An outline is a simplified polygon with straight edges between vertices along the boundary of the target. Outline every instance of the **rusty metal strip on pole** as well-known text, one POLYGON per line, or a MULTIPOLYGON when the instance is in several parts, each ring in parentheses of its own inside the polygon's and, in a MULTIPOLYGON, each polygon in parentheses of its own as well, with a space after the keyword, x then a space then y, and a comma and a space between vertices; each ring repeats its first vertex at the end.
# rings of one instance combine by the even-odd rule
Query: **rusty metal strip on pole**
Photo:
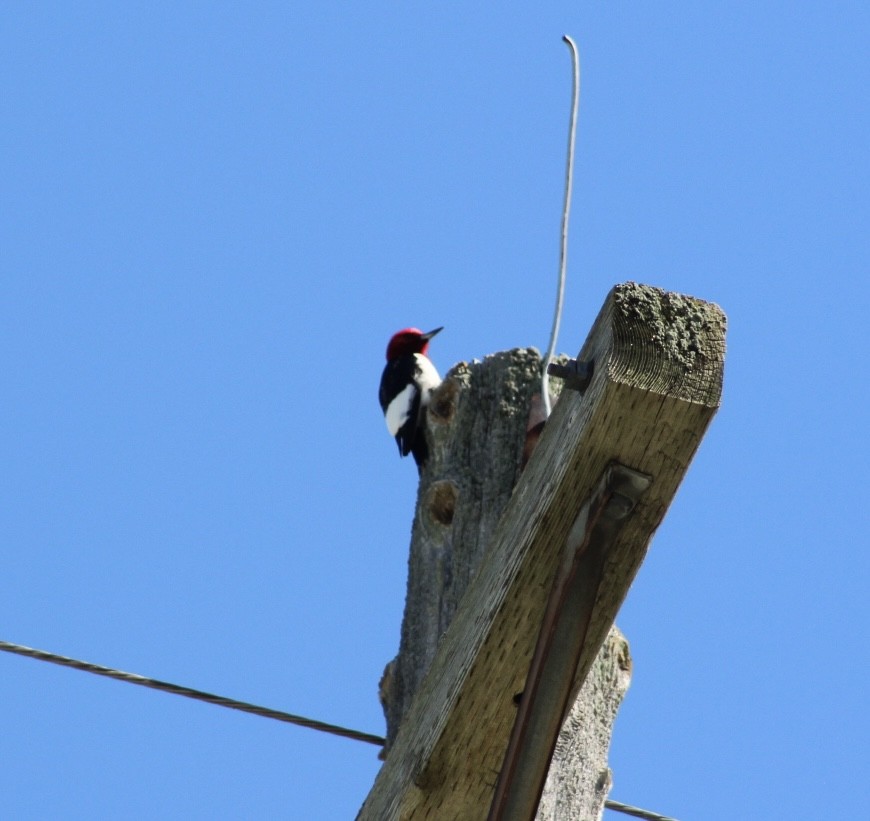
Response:
POLYGON ((556 574, 524 690, 487 821, 533 821, 562 723, 569 707, 575 675, 584 646, 607 553, 640 498, 653 481, 651 477, 612 461, 605 470, 594 492, 584 504, 568 536, 562 560, 556 574))

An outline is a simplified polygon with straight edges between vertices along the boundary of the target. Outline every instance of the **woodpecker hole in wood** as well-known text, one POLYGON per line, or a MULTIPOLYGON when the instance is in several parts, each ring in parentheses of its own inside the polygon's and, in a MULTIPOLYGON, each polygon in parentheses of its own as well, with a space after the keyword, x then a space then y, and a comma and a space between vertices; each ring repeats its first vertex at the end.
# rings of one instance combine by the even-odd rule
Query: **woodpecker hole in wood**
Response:
POLYGON ((428 409, 432 421, 442 424, 449 424, 455 414, 459 386, 456 381, 449 379, 444 382, 433 392, 428 409))
POLYGON ((444 480, 432 484, 428 491, 427 506, 432 520, 446 527, 451 525, 454 517, 455 508, 458 497, 458 490, 452 482, 444 480))
POLYGON ((628 642, 623 639, 617 655, 617 663, 622 672, 631 673, 633 665, 628 642))
POLYGON ((595 784, 595 791, 600 794, 608 794, 612 786, 612 774, 610 768, 605 769, 600 771, 595 784))

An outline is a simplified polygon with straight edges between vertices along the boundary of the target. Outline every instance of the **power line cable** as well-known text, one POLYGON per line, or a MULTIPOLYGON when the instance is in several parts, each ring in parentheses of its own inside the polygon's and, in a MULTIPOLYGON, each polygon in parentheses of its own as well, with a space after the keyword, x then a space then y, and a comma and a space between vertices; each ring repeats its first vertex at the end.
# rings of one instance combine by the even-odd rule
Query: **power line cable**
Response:
POLYGON ((0 650, 60 665, 153 689, 276 720, 310 729, 380 746, 385 745, 385 739, 379 736, 354 730, 269 708, 134 674, 12 643, 0 641, 0 650))
POLYGON ((653 812, 619 802, 613 801, 609 799, 605 801, 605 808, 619 812, 648 821, 677 821, 676 819, 653 812))
MULTIPOLYGON (((6 652, 47 662, 137 685, 229 708, 331 734, 380 746, 386 744, 383 737, 354 730, 269 708, 138 675, 9 642, 0 641, 0 651, 6 652)), ((677 821, 668 817, 608 799, 605 803, 606 808, 651 821, 677 821)))

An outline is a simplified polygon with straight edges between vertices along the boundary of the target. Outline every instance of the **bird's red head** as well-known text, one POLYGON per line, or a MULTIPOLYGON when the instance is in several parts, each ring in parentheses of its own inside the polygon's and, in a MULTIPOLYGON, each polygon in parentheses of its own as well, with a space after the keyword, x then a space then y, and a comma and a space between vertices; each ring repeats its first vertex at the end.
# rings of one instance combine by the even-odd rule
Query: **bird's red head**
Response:
POLYGON ((386 357, 387 361, 406 355, 417 353, 426 355, 430 340, 444 328, 440 327, 425 334, 417 328, 406 328, 399 331, 392 336, 387 346, 386 357))

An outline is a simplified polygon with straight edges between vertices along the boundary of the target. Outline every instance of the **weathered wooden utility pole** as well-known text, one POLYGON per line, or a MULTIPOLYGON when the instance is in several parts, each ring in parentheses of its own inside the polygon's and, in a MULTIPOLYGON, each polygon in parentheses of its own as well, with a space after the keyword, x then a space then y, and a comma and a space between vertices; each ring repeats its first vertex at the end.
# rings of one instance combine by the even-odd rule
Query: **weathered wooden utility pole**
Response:
POLYGON ((521 460, 534 396, 539 389, 541 363, 537 352, 523 348, 455 366, 433 398, 428 417, 431 457, 421 476, 412 536, 407 600, 398 657, 388 665, 380 688, 388 724, 386 761, 360 813, 360 819, 511 819, 538 819, 599 818, 610 784, 607 756, 612 723, 630 677, 628 646, 612 621, 720 400, 724 357, 724 316, 715 305, 629 282, 612 289, 578 358, 593 365, 593 378, 583 394, 566 386, 525 471, 521 460), (629 502, 612 476, 640 477, 629 502), (574 618, 584 612, 577 628, 564 618, 565 600, 574 618), (547 735, 565 719, 557 743, 547 735))

